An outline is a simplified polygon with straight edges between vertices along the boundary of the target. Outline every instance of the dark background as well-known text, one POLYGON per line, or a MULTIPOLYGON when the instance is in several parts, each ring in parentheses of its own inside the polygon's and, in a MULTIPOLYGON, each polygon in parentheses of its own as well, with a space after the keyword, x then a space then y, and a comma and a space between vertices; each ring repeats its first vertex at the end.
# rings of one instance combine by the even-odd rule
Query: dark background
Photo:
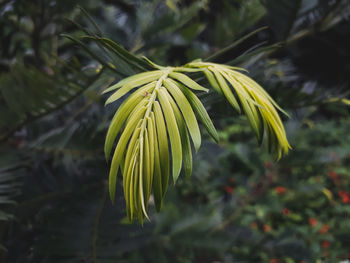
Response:
POLYGON ((350 3, 346 0, 214 0, 198 1, 184 0, 150 1, 114 0, 95 1, 89 0, 0 0, 0 262, 18 263, 85 262, 102 263, 119 262, 337 262, 350 258, 350 119, 349 111, 350 55, 350 3), (219 53, 212 61, 246 67, 251 77, 258 81, 292 117, 283 119, 292 148, 290 154, 277 163, 268 155, 266 146, 259 147, 245 117, 240 116, 218 95, 212 93, 200 96, 220 134, 220 144, 215 144, 203 130, 204 143, 194 159, 194 173, 189 181, 182 174, 176 185, 170 185, 162 212, 157 214, 152 203, 150 209, 151 222, 127 224, 121 185, 117 190, 118 196, 114 206, 109 199, 107 184, 108 170, 103 151, 104 139, 109 123, 119 103, 104 108, 105 97, 100 94, 107 86, 126 76, 137 73, 132 67, 92 41, 82 40, 91 53, 62 35, 68 34, 79 39, 84 33, 100 34, 90 19, 78 5, 84 8, 101 29, 103 36, 110 38, 138 56, 145 55, 160 65, 180 65, 197 58, 206 58, 219 53), (233 43, 254 30, 268 26, 233 47, 233 43))

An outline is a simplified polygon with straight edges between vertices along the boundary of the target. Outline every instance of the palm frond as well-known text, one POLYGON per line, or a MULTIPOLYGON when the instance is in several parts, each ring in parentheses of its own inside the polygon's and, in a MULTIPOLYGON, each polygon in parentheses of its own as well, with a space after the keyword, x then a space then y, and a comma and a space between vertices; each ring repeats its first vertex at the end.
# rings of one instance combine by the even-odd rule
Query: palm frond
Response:
POLYGON ((4 140, 14 132, 27 123, 46 115, 64 106, 76 98, 94 83, 101 75, 102 71, 95 73, 91 76, 84 72, 81 72, 79 69, 69 66, 67 62, 57 61, 62 62, 63 66, 54 68, 50 74, 44 72, 33 67, 26 67, 23 65, 14 65, 9 72, 0 75, 0 99, 4 102, 0 106, 0 140, 4 140), (65 75, 66 70, 70 70, 70 74, 65 75))
POLYGON ((13 196, 14 198, 17 194, 18 196, 20 185, 15 181, 18 180, 18 176, 14 176, 10 173, 0 172, 0 203, 2 207, 0 210, 0 220, 4 220, 5 221, 13 218, 12 214, 7 212, 4 208, 4 206, 11 204, 15 204, 15 201, 13 201, 13 196))
POLYGON ((175 184, 183 167, 188 178, 191 174, 192 168, 192 159, 191 140, 197 152, 201 143, 201 136, 197 119, 201 120, 211 136, 217 141, 217 133, 208 114, 198 98, 191 90, 207 92, 208 90, 190 78, 187 74, 192 72, 203 73, 207 78, 213 89, 224 96, 239 114, 243 110, 260 144, 266 131, 269 148, 277 160, 290 149, 284 128, 276 109, 283 111, 261 86, 247 76, 241 73, 242 69, 230 66, 197 60, 180 67, 162 67, 150 62, 157 70, 140 73, 124 79, 109 88, 105 92, 114 91, 105 104, 111 103, 132 92, 118 109, 108 129, 105 145, 106 158, 108 159, 117 136, 120 132, 120 137, 112 158, 109 179, 110 196, 113 202, 115 198, 116 180, 118 173, 123 174, 123 183, 127 214, 130 221, 137 217, 142 224, 144 217, 149 218, 147 213, 149 197, 153 193, 157 210, 162 207, 162 200, 167 189, 170 172, 170 157, 171 155, 172 176, 175 184))
POLYGON ((21 193, 21 189, 23 177, 23 173, 25 172, 25 166, 27 165, 27 161, 25 158, 17 156, 13 150, 9 147, 3 144, 0 148, 0 205, 0 220, 4 221, 9 220, 15 218, 11 211, 13 210, 12 206, 16 203, 15 198, 21 193))

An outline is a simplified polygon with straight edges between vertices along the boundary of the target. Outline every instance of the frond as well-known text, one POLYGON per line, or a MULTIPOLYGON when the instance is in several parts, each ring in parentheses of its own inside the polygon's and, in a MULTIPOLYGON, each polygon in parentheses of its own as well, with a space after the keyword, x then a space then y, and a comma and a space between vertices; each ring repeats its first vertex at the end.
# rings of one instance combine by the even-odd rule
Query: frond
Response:
POLYGON ((11 67, 9 72, 4 73, 0 75, 0 100, 3 101, 0 105, 0 140, 4 140, 17 130, 28 122, 46 115, 62 107, 73 100, 77 97, 95 82, 98 78, 102 76, 102 72, 90 74, 75 66, 71 66, 66 62, 61 61, 57 57, 57 63, 63 63, 53 69, 55 70, 51 75, 32 67, 27 67, 23 65, 15 65, 11 67), (64 73, 69 69, 69 74, 64 73))
POLYGON ((191 176, 192 168, 192 159, 191 140, 196 152, 201 144, 201 136, 198 124, 197 118, 201 121, 213 138, 218 141, 217 132, 208 114, 200 101, 193 91, 209 91, 185 74, 192 72, 202 72, 207 78, 213 89, 224 96, 239 113, 243 110, 261 144, 265 130, 267 135, 268 145, 277 160, 290 149, 283 125, 275 108, 281 109, 267 93, 254 81, 237 70, 241 69, 229 66, 199 61, 198 60, 180 67, 162 67, 150 62, 156 70, 140 73, 124 79, 109 88, 105 92, 114 91, 105 104, 114 102, 127 94, 132 92, 119 108, 112 120, 106 136, 105 153, 108 161, 115 139, 120 134, 112 159, 109 178, 110 199, 115 200, 116 179, 119 172, 123 175, 123 185, 128 217, 131 221, 137 217, 142 224, 144 217, 148 218, 148 202, 153 191, 156 209, 160 210, 162 206, 162 201, 167 190, 171 166, 171 173, 175 184, 183 166, 187 178, 191 176))
POLYGON ((288 153, 290 146, 288 142, 283 124, 276 110, 276 108, 286 115, 288 116, 288 114, 280 108, 277 104, 261 86, 253 80, 237 70, 243 71, 243 69, 220 64, 200 62, 188 63, 188 67, 198 67, 206 69, 205 74, 212 87, 220 93, 224 95, 234 108, 240 113, 242 108, 247 117, 260 145, 262 143, 264 132, 266 132, 269 149, 277 161, 282 157, 283 153, 288 153), (241 104, 237 102, 236 96, 241 104), (235 95, 232 91, 232 88, 235 92, 235 95))

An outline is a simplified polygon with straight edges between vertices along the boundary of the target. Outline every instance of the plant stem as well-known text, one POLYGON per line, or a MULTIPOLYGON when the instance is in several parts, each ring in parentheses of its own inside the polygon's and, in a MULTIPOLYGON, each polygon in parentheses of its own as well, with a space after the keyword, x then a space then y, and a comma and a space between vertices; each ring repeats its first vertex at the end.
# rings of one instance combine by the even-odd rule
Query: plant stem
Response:
POLYGON ((166 68, 164 75, 161 77, 159 79, 156 84, 156 86, 152 93, 149 101, 146 107, 147 107, 147 109, 141 125, 140 140, 143 136, 143 134, 146 124, 146 120, 150 113, 153 105, 156 99, 157 92, 160 88, 163 82, 167 77, 173 69, 174 68, 168 68, 167 70, 166 68))

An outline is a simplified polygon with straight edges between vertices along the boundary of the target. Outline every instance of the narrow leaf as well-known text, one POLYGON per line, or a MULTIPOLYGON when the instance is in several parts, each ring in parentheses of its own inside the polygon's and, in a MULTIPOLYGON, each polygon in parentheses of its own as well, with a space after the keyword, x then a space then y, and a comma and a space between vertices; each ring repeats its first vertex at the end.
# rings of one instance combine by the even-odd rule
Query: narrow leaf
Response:
POLYGON ((111 167, 109 175, 109 185, 110 195, 112 202, 114 202, 115 196, 116 180, 120 164, 121 161, 124 154, 125 149, 129 139, 132 133, 136 127, 142 116, 145 113, 146 107, 142 107, 135 113, 134 117, 126 126, 120 138, 114 153, 112 160, 111 167))
POLYGON ((213 67, 208 68, 213 72, 225 96, 230 103, 238 112, 239 113, 241 113, 241 110, 239 105, 234 95, 231 90, 226 81, 218 71, 213 67))
POLYGON ((187 179, 191 177, 192 171, 192 153, 191 146, 188 133, 185 122, 181 113, 178 107, 173 99, 170 95, 168 95, 168 99, 172 106, 179 130, 181 139, 183 162, 185 173, 187 179))
POLYGON ((167 126, 167 130, 169 135, 169 139, 171 144, 172 158, 172 163, 173 167, 172 171, 174 182, 176 182, 181 170, 182 162, 182 154, 181 141, 179 132, 174 114, 169 101, 166 94, 167 90, 162 87, 158 91, 158 97, 163 110, 167 126))
POLYGON ((105 152, 106 160, 108 160, 115 139, 125 121, 129 116, 130 114, 135 108, 140 107, 145 105, 147 101, 143 95, 146 92, 150 92, 152 88, 152 84, 139 89, 127 98, 118 109, 113 118, 108 129, 105 141, 105 149, 104 147, 105 152))
POLYGON ((207 130, 211 137, 217 142, 219 141, 218 135, 216 130, 206 110, 201 102, 198 98, 194 93, 184 86, 178 83, 174 82, 181 90, 183 93, 187 98, 193 109, 195 113, 198 117, 207 130))
POLYGON ((196 90, 208 92, 208 89, 205 88, 200 85, 184 74, 176 72, 171 72, 169 75, 169 77, 174 79, 180 82, 189 88, 196 90))
POLYGON ((139 73, 135 75, 130 76, 121 80, 117 83, 114 85, 113 85, 105 90, 104 90, 102 94, 104 94, 111 91, 119 88, 127 84, 130 86, 136 87, 139 86, 144 85, 144 84, 153 80, 157 80, 163 73, 162 72, 157 70, 158 71, 145 72, 139 73))
POLYGON ((162 200, 163 196, 162 191, 162 174, 160 162, 160 155, 159 151, 158 144, 157 132, 155 124, 156 123, 154 114, 155 113, 151 112, 151 116, 153 128, 154 133, 153 131, 154 141, 153 139, 154 145, 154 172, 153 187, 154 199, 157 212, 158 210, 159 212, 162 206, 162 200))
POLYGON ((193 141, 195 148, 197 152, 201 144, 201 136, 197 120, 190 104, 185 96, 181 91, 179 87, 173 82, 172 82, 167 79, 166 78, 163 82, 164 85, 171 94, 175 100, 180 109, 183 116, 185 120, 193 141))
POLYGON ((105 104, 106 105, 107 105, 117 100, 123 96, 131 90, 136 87, 139 86, 146 84, 150 86, 150 87, 154 87, 156 83, 157 82, 153 81, 158 79, 158 76, 152 76, 154 75, 143 78, 137 81, 132 81, 128 82, 110 96, 107 100, 105 104))
POLYGON ((210 84, 216 92, 220 94, 220 95, 224 95, 215 77, 212 72, 208 71, 210 70, 206 70, 202 72, 205 74, 205 75, 210 84))
POLYGON ((161 169, 162 181, 161 179, 162 187, 162 191, 163 197, 165 194, 168 186, 169 176, 169 171, 170 167, 169 160, 169 153, 168 140, 165 123, 164 117, 160 105, 158 101, 155 101, 154 106, 154 112, 155 116, 157 133, 158 137, 159 153, 159 157, 161 169))

